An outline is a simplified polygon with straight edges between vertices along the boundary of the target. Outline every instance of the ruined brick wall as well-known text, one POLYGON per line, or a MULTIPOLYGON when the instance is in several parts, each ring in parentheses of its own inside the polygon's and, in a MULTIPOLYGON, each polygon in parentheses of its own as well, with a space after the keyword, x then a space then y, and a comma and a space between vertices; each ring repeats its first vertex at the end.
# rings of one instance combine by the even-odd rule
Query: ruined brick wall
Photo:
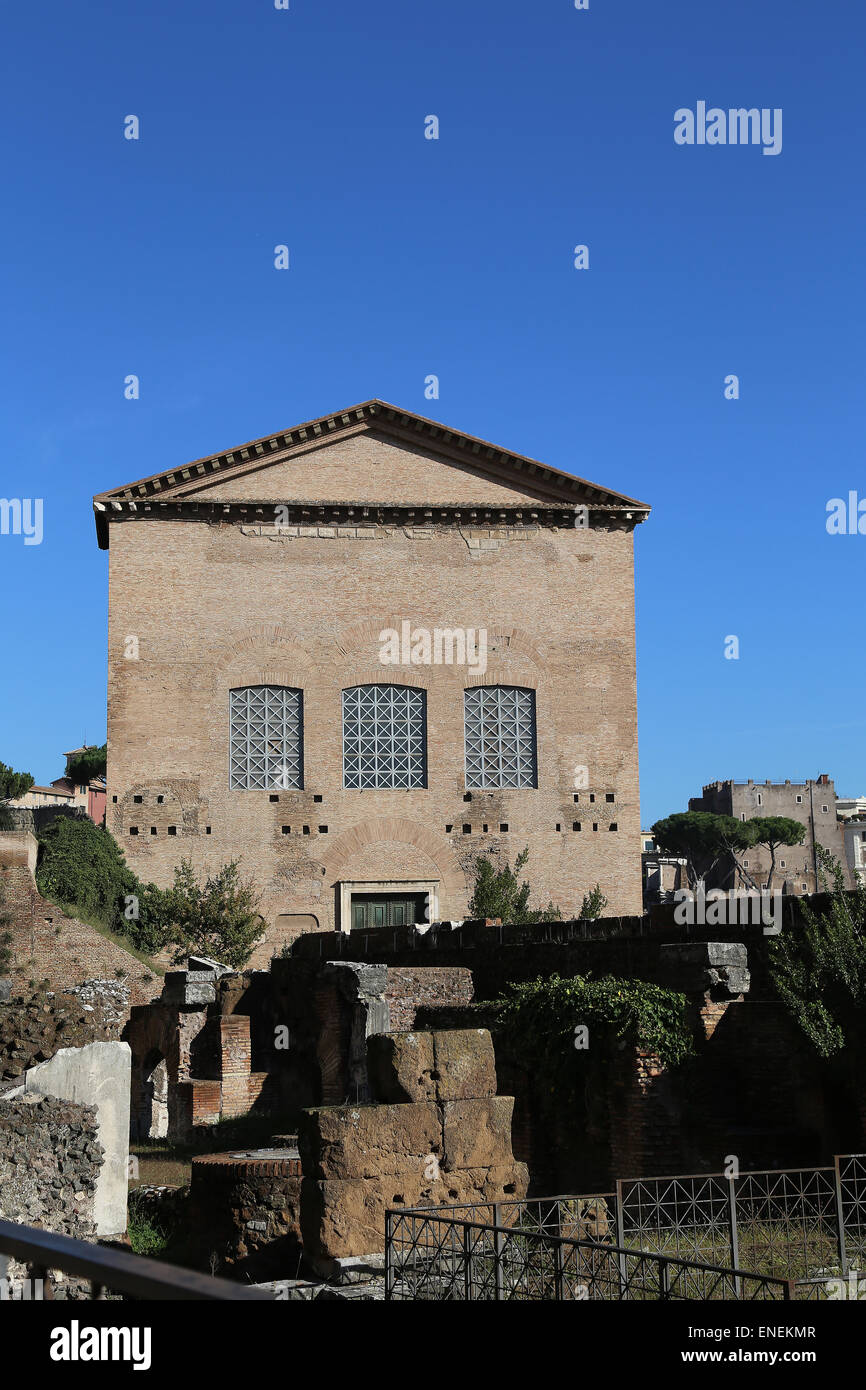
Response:
POLYGON ((433 1010, 471 1003, 473 998, 472 972, 466 967, 392 967, 388 970, 385 996, 389 1005, 391 1032, 411 1031, 415 1026, 418 1009, 426 1009, 428 1021, 433 1010))
POLYGON ((254 1152, 249 1158, 225 1153, 194 1158, 183 1232, 169 1254, 213 1274, 257 1282, 278 1275, 297 1276, 301 1258, 300 1241, 300 1215, 301 1165, 296 1151, 275 1150, 254 1152))
POLYGON ((38 893, 27 862, 13 862, 6 848, 7 836, 0 848, 0 877, 5 891, 4 909, 10 916, 12 966, 9 973, 17 990, 29 983, 48 981, 47 987, 57 992, 69 989, 93 978, 120 979, 129 987, 131 1004, 147 1003, 159 994, 163 983, 134 956, 87 924, 70 917, 38 893))
MULTIPOLYGON (((520 526, 501 524, 496 516, 462 525, 432 516, 411 527, 358 517, 357 524, 271 528, 252 506, 249 524, 137 515, 111 524, 109 619, 108 824, 137 874, 165 886, 183 855, 204 871, 238 855, 261 889, 267 937, 252 964, 261 964, 293 934, 292 922, 313 916, 322 930, 334 926, 339 883, 367 879, 371 861, 379 878, 438 882, 440 915, 465 916, 471 885, 470 862, 478 852, 511 859, 528 844, 530 878, 540 903, 553 898, 567 915, 578 910, 583 892, 598 881, 616 912, 641 910, 635 679, 632 533, 621 530, 542 524, 526 513, 520 526), (427 691, 428 785, 424 790, 343 790, 340 693, 346 686, 387 679, 427 691), (227 778, 229 690, 264 683, 287 685, 304 691, 305 787, 300 791, 231 791, 227 778), (476 683, 524 686, 536 692, 539 788, 465 794, 463 690, 476 683), (406 619, 422 627, 488 629, 487 671, 478 676, 457 665, 382 666, 379 632, 406 619), (575 805, 575 766, 589 767, 589 785, 575 805), (138 636, 138 660, 124 657, 127 635, 138 636)), ((343 499, 370 490, 424 489, 418 507, 445 493, 475 493, 482 510, 491 488, 503 500, 532 502, 531 493, 482 480, 423 454, 367 436, 331 444, 316 455, 321 487, 338 477, 343 499)), ((238 482, 273 494, 279 476, 266 468, 238 482)), ((292 464, 286 486, 300 486, 292 464)))

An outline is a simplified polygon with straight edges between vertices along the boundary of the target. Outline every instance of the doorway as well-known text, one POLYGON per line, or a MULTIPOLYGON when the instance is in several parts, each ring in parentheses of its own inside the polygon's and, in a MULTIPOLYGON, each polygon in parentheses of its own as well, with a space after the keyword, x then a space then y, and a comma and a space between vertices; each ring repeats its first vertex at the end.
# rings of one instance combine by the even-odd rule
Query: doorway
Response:
POLYGON ((403 926, 425 921, 426 895, 418 893, 373 893, 351 894, 351 930, 355 931, 385 927, 403 926))

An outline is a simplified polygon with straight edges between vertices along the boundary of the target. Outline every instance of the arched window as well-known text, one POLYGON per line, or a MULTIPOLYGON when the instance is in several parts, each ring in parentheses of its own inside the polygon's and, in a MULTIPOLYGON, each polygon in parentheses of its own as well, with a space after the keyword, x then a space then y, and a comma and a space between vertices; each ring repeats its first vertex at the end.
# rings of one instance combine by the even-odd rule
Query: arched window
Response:
POLYGON ((535 699, 533 690, 507 686, 474 687, 464 692, 465 756, 466 787, 472 789, 534 788, 537 784, 535 699))
POLYGON ((230 788, 235 789, 301 789, 303 785, 303 696, 300 690, 276 686, 252 686, 230 691, 230 788))
POLYGON ((425 691, 416 688, 384 684, 370 684, 343 690, 343 763, 344 789, 422 788, 426 786, 426 724, 425 691))

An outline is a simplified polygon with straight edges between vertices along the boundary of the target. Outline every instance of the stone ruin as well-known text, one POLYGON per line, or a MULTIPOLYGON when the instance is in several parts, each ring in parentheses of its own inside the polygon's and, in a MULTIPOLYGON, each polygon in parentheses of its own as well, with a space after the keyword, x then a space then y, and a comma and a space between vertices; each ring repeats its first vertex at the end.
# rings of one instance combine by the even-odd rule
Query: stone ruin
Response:
MULTIPOLYGON (((316 1280, 365 1285, 382 1269, 386 1208, 448 1206, 462 1202, 493 1202, 526 1196, 529 1170, 514 1158, 511 1139, 512 1097, 497 1096, 494 1051, 489 1031, 473 1029, 370 1035, 366 1043, 366 1072, 373 1099, 367 1103, 312 1107, 301 1112, 298 1136, 274 1135, 271 1147, 197 1156, 193 1161, 189 1194, 175 1210, 179 1218, 169 1257, 237 1278, 280 1281, 279 1296, 305 1297, 317 1288, 316 1280)), ((178 1198, 169 1190, 153 1192, 153 1209, 178 1198)))
POLYGON ((493 1043, 487 1029, 374 1035, 367 1040, 367 1075, 375 1103, 367 1106, 347 1105, 306 1109, 300 1119, 298 1143, 303 1173, 300 1222, 305 1254, 327 1264, 335 1258, 368 1254, 382 1250, 386 1209, 497 1201, 525 1197, 528 1186, 528 1168, 514 1159, 511 1136, 513 1097, 497 1096, 493 1043))

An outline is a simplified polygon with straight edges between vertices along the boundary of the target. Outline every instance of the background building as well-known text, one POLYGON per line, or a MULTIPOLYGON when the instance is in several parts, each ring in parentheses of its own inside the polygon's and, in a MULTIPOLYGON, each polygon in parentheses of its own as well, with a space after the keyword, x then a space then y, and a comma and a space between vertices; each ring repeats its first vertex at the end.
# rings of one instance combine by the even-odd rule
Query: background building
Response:
POLYGON ((570 915, 597 881, 617 914, 641 911, 632 531, 648 515, 647 505, 390 406, 373 401, 100 495, 94 500, 100 546, 109 547, 108 824, 138 875, 166 886, 182 856, 212 870, 234 856, 260 887, 267 934, 257 961, 302 931, 465 916, 478 853, 509 862, 528 845, 528 874, 539 906, 551 899, 570 915))
MULTIPOLYGON (((55 806, 62 806, 75 811, 83 810, 98 826, 104 823, 106 804, 106 780, 104 776, 96 776, 81 780, 72 779, 67 775, 53 780, 48 786, 33 784, 25 793, 14 799, 8 799, 5 804, 14 808, 34 809, 55 806)), ((79 748, 63 753, 69 769, 70 760, 89 750, 86 744, 79 748)))
POLYGON ((866 885, 866 797, 861 796, 854 798, 838 798, 836 803, 837 815, 841 825, 848 868, 855 886, 866 885))
MULTIPOLYGON (((825 848, 842 865, 846 886, 851 886, 842 831, 837 819, 834 783, 828 775, 822 774, 818 779, 799 783, 790 782, 718 781, 703 787, 703 796, 689 800, 689 810, 729 815, 745 821, 754 817, 785 817, 801 822, 807 829, 802 845, 778 848, 773 888, 799 895, 822 890, 815 851, 817 845, 825 848)), ((765 887, 770 867, 770 853, 765 845, 752 847, 742 856, 744 865, 756 883, 765 887)), ((708 887, 735 888, 734 870, 721 867, 707 878, 708 887)))

